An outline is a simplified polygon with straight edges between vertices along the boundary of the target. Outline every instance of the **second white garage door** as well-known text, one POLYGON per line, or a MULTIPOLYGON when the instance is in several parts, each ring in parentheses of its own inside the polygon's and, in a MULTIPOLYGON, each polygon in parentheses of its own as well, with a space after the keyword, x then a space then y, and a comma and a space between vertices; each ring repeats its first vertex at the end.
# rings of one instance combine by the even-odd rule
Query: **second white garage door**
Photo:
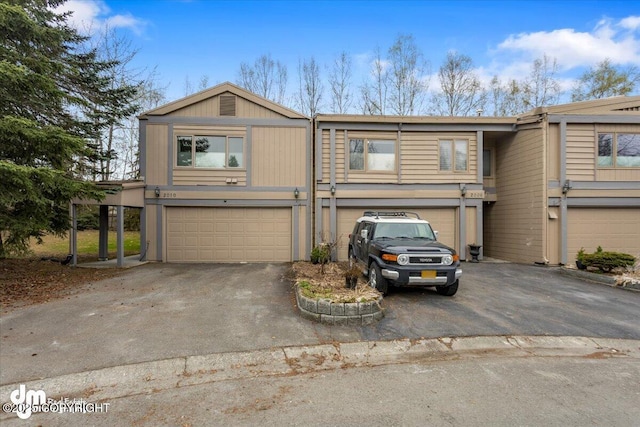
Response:
POLYGON ((202 207, 170 207, 166 209, 167 219, 167 232, 166 245, 168 262, 287 262, 292 260, 292 224, 290 208, 224 208, 202 207))

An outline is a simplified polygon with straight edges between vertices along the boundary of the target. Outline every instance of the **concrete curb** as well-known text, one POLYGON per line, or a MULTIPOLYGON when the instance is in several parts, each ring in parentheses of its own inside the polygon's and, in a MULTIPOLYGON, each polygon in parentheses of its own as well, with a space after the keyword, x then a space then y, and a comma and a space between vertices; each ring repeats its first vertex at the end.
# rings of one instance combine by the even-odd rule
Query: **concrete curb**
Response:
MULTIPOLYGON (((102 402, 112 399, 205 383, 258 377, 291 375, 355 367, 365 367, 414 362, 458 360, 465 358, 504 357, 578 357, 594 359, 603 359, 617 357, 640 359, 640 340, 574 337, 530 336, 491 336, 483 337, 417 339, 324 344, 307 346, 285 347, 246 352, 216 353, 207 355, 189 356, 102 369, 25 382, 26 390, 43 390, 49 399, 84 399, 89 402, 102 402)), ((18 388, 21 383, 0 386, 0 402, 9 402, 9 394, 18 388)), ((0 420, 15 416, 11 413, 0 413, 0 420)))

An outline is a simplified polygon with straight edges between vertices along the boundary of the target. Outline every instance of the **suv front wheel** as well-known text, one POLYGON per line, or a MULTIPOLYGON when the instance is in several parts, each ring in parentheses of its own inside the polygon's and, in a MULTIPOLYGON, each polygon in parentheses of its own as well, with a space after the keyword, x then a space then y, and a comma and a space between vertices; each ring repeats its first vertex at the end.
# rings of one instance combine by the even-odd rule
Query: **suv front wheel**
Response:
POLYGON ((440 286, 436 287, 436 290, 438 294, 445 296, 451 296, 455 295, 458 289, 459 281, 460 280, 456 280, 452 285, 444 287, 445 286, 440 286))
POLYGON ((369 269, 369 282, 370 286, 376 289, 384 295, 386 295, 388 291, 388 283, 386 279, 382 276, 380 267, 376 262, 372 262, 369 269))

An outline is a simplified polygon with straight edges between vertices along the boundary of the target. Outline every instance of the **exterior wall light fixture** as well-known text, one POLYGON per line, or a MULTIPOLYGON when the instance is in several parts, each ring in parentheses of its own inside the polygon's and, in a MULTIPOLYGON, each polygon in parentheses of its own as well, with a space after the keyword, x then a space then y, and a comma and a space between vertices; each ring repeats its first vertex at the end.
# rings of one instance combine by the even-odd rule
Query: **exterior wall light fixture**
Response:
POLYGON ((160 188, 157 186, 156 185, 154 192, 156 198, 159 198, 160 196, 160 188))
POLYGON ((466 186, 462 186, 461 189, 461 196, 464 197, 465 197, 467 193, 467 189, 466 186))
POLYGON ((300 192, 298 188, 296 187, 294 190, 294 196, 296 199, 299 198, 300 192))
POLYGON ((566 180, 562 187, 562 194, 567 194, 570 189, 572 188, 570 180, 566 180))
POLYGON ((333 185, 330 187, 330 191, 332 195, 335 195, 336 191, 336 189, 335 185, 333 185))

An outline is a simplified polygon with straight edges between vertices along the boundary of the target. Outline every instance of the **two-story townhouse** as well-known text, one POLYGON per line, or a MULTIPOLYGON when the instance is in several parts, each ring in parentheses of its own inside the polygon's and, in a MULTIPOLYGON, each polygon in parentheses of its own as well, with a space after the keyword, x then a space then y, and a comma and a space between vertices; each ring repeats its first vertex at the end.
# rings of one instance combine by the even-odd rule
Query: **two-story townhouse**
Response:
POLYGON ((366 210, 412 210, 431 222, 441 241, 455 248, 463 259, 469 259, 468 244, 482 245, 484 256, 525 263, 572 264, 579 247, 591 251, 598 247, 640 255, 640 97, 620 97, 537 109, 516 117, 470 117, 319 115, 312 120, 302 115, 227 82, 143 114, 140 118, 141 167, 145 184, 141 239, 148 260, 183 262, 291 261, 308 258, 314 244, 326 241, 338 242, 337 259, 346 260, 346 245, 355 220, 366 210))
POLYGON ((357 218, 366 210, 395 210, 416 212, 439 232, 439 240, 459 251, 462 260, 467 258, 467 244, 483 245, 483 210, 485 201, 495 202, 501 195, 496 194, 495 149, 516 137, 516 118, 463 117, 318 115, 315 119, 316 160, 315 165, 315 240, 337 242, 337 259, 344 260, 347 256, 348 236, 357 218))
POLYGON ((312 143, 310 118, 251 93, 230 83, 225 83, 144 113, 140 118, 141 172, 146 183, 141 239, 148 260, 171 262, 227 262, 292 261, 308 257, 311 247, 311 175, 312 143))

